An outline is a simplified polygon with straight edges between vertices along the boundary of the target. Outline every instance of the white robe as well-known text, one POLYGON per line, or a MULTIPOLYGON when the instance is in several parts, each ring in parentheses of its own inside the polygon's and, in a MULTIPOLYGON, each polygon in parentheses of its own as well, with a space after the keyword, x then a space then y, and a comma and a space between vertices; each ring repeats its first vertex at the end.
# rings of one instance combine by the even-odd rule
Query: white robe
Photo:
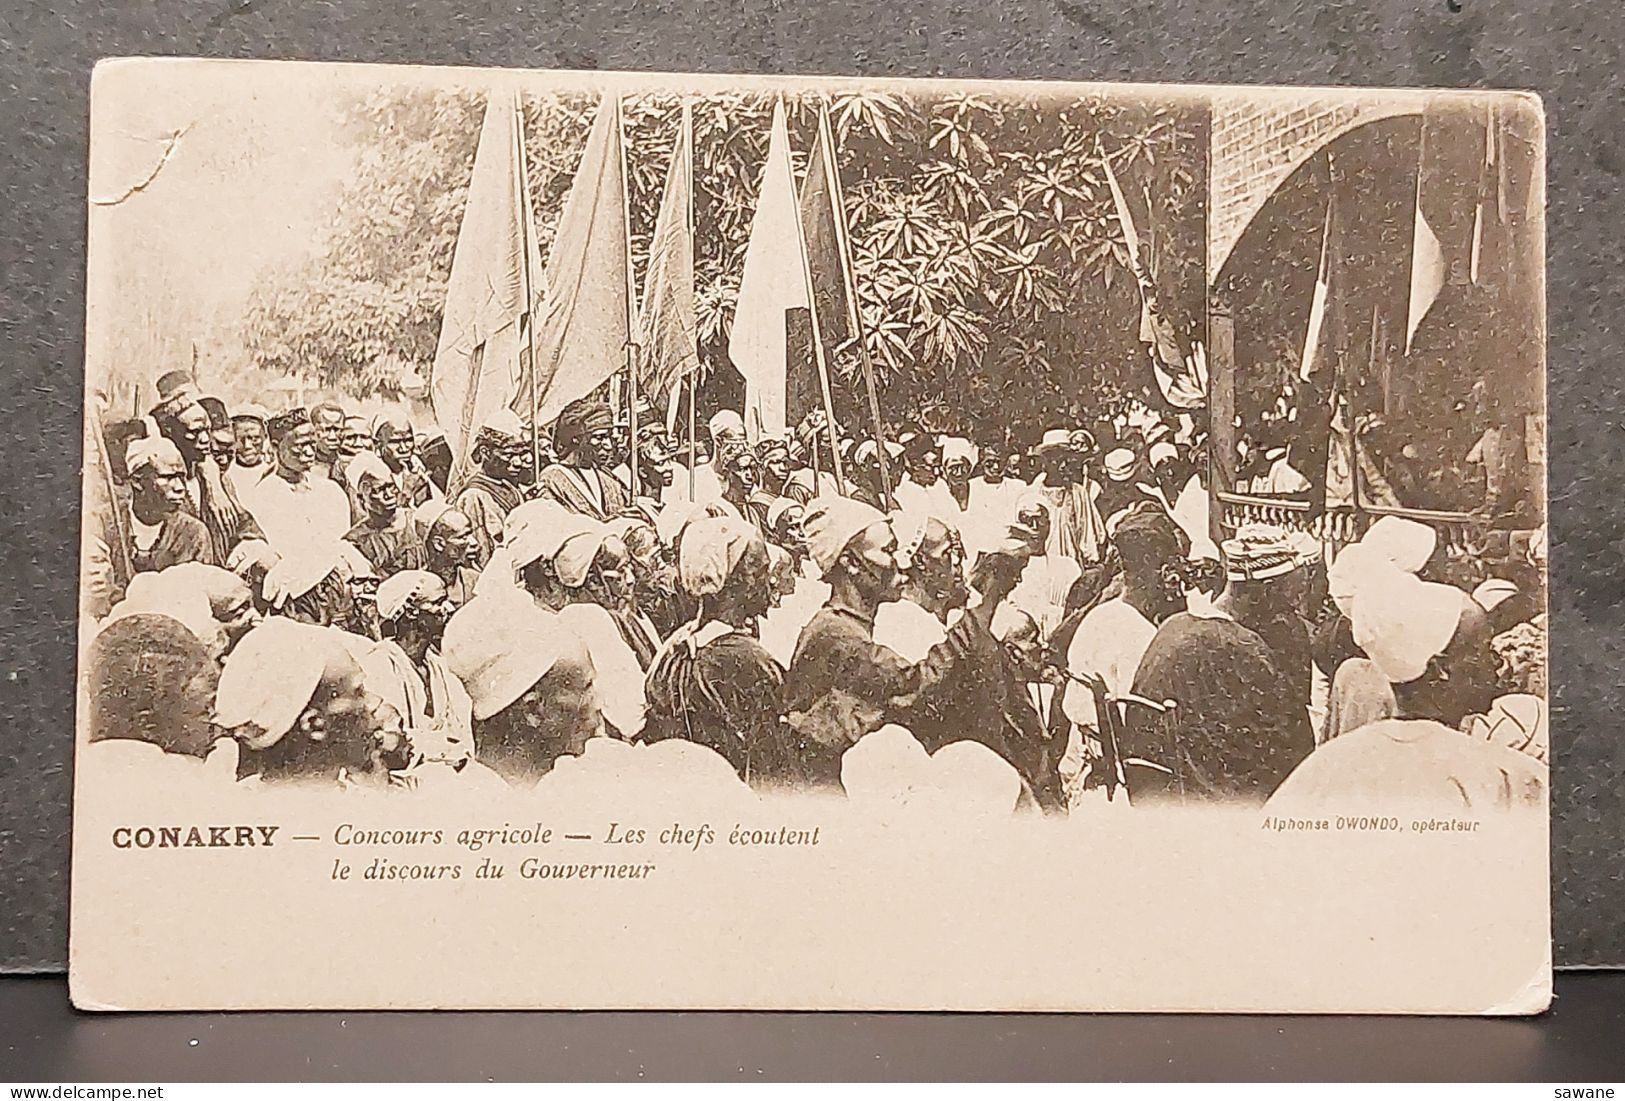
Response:
POLYGON ((346 492, 329 478, 308 472, 297 487, 276 473, 263 478, 253 487, 242 502, 259 525, 271 546, 281 551, 340 542, 352 526, 349 500, 346 492))

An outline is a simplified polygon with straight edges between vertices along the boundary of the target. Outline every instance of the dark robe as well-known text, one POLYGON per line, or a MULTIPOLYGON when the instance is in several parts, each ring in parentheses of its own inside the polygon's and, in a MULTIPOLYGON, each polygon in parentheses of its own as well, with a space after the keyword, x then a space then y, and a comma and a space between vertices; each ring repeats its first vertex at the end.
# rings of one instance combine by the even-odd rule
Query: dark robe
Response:
POLYGON ((524 500, 519 488, 511 483, 495 479, 482 472, 473 473, 462 485, 453 504, 471 521, 479 550, 477 565, 482 569, 487 564, 494 549, 500 543, 506 516, 524 500))
POLYGON ((1230 619, 1179 613, 1163 622, 1141 660, 1133 683, 1134 694, 1156 701, 1171 699, 1178 704, 1168 725, 1167 745, 1124 745, 1123 756, 1140 756, 1172 768, 1188 799, 1263 802, 1315 746, 1307 712, 1296 697, 1292 678, 1280 666, 1279 658, 1262 637, 1230 619))
POLYGON ((264 535, 256 521, 239 500, 217 465, 211 460, 203 460, 189 473, 187 498, 183 507, 203 523, 209 535, 215 563, 225 563, 238 543, 247 539, 265 539, 264 535))
POLYGON ((378 527, 369 516, 355 524, 345 536, 344 540, 357 547, 374 567, 381 578, 400 571, 423 568, 424 548, 418 537, 410 511, 401 507, 387 526, 378 527))
POLYGON ((651 742, 680 737, 711 748, 726 758, 746 781, 761 787, 793 782, 798 778, 788 732, 782 720, 784 672, 754 637, 718 624, 707 624, 697 632, 678 635, 658 655, 648 677, 646 691, 647 709, 642 739, 651 742))
POLYGON ((557 502, 573 512, 601 521, 607 521, 625 512, 631 505, 630 491, 613 473, 601 470, 585 470, 556 462, 544 469, 538 481, 540 496, 557 502), (592 486, 597 486, 601 493, 594 494, 592 486))
POLYGON ((137 549, 127 500, 114 500, 113 507, 123 510, 124 525, 116 526, 110 517, 102 517, 102 540, 108 548, 112 575, 109 607, 123 597, 135 573, 160 571, 171 566, 194 562, 217 565, 212 542, 204 524, 188 512, 179 510, 162 521, 156 541, 143 553, 137 549))
POLYGON ((954 741, 979 741, 1017 769, 1030 792, 1046 806, 1058 803, 1058 776, 1054 768, 1064 744, 1057 750, 1027 691, 1026 683, 988 627, 992 609, 983 607, 965 612, 947 631, 944 640, 932 648, 920 666, 917 688, 912 696, 895 702, 895 720, 908 727, 923 747, 931 753, 954 741))
POLYGON ((829 604, 819 610, 801 631, 785 679, 785 704, 799 779, 810 786, 839 786, 841 755, 862 736, 877 729, 891 718, 895 700, 912 694, 918 686, 918 669, 891 649, 874 641, 874 619, 840 605, 829 604))

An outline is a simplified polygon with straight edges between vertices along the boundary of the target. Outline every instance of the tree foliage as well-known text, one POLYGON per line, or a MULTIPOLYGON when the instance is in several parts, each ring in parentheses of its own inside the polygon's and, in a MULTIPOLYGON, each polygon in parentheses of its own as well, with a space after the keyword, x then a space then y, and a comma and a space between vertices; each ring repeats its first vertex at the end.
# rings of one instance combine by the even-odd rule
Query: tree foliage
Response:
MULTIPOLYGON (((862 322, 886 412, 959 428, 1015 406, 1052 415, 1089 408, 1101 388, 1124 389, 1148 378, 1146 352, 1138 339, 1139 295, 1102 166, 1105 156, 1128 193, 1163 305, 1187 344, 1202 337, 1204 186, 1200 115, 1093 97, 923 96, 866 90, 785 96, 798 174, 813 143, 820 102, 829 106, 846 202, 862 322)), ((359 98, 345 109, 359 159, 318 254, 303 270, 270 273, 256 292, 246 323, 247 344, 259 364, 359 393, 389 387, 401 367, 429 370, 483 108, 483 95, 470 91, 387 89, 359 98)), ((712 371, 726 363, 726 344, 774 103, 766 93, 735 91, 694 99, 698 308, 702 359, 712 371)), ((576 93, 525 100, 528 172, 544 256, 597 105, 597 95, 576 93)), ((682 103, 676 94, 628 97, 624 104, 631 189, 630 229, 640 282, 682 103)), ((855 355, 839 362, 844 406, 856 403, 855 355)))

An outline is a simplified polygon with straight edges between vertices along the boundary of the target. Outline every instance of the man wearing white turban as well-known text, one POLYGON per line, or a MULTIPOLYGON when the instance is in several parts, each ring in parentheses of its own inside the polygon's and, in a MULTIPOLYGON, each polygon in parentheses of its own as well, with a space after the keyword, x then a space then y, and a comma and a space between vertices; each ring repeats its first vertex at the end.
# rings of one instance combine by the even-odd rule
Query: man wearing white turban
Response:
POLYGON ((409 507, 405 505, 397 479, 382 458, 370 451, 363 451, 348 460, 343 472, 352 499, 358 506, 362 516, 345 535, 345 540, 356 547, 381 575, 421 567, 423 559, 422 545, 409 507))
POLYGON ((1353 603, 1354 640, 1371 655, 1371 664, 1391 683, 1397 715, 1363 724, 1323 744, 1287 778, 1268 805, 1286 815, 1314 809, 1321 813, 1360 806, 1360 813, 1544 808, 1547 788, 1547 770, 1533 755, 1462 732, 1482 727, 1472 719, 1490 705, 1495 689, 1494 660, 1489 644, 1490 628, 1486 614, 1465 592, 1393 569, 1385 583, 1363 585, 1353 603))
POLYGON ((377 591, 377 610, 383 637, 371 650, 380 672, 378 684, 393 686, 393 691, 378 690, 405 718, 413 745, 424 760, 458 765, 473 754, 471 702, 460 681, 449 669, 440 650, 447 622, 455 610, 442 580, 435 574, 420 570, 404 570, 384 579, 377 591))
POLYGON ((365 688, 363 671, 338 632, 272 616, 249 632, 226 660, 216 699, 216 722, 242 744, 239 775, 258 776, 261 783, 348 784, 357 780, 388 781, 382 756, 397 748, 381 737, 384 703, 365 688))
POLYGON ((160 435, 134 439, 127 446, 126 461, 130 484, 129 502, 114 502, 123 513, 123 523, 115 523, 110 515, 98 514, 100 529, 87 553, 102 568, 88 567, 87 572, 108 578, 108 591, 100 595, 95 612, 100 615, 123 597, 134 576, 189 562, 214 563, 212 544, 205 524, 186 510, 186 467, 181 453, 173 443, 160 435))
POLYGON ((588 740, 605 733, 595 670, 587 648, 573 632, 559 629, 558 617, 512 589, 481 593, 451 616, 444 635, 445 664, 462 683, 470 699, 477 761, 496 772, 512 786, 530 786, 549 772, 559 756, 582 754, 588 740))
POLYGON ((604 720, 614 734, 631 739, 642 729, 645 709, 643 668, 608 608, 594 601, 596 586, 605 572, 625 568, 626 546, 605 524, 546 499, 527 502, 510 514, 504 545, 489 565, 481 583, 495 591, 503 571, 542 608, 554 615, 558 630, 571 632, 588 649, 595 671, 604 720))
POLYGON ((801 632, 786 675, 785 696, 788 722, 794 734, 800 780, 811 786, 833 786, 839 784, 841 754, 861 737, 882 725, 893 700, 917 688, 916 667, 874 639, 875 616, 880 604, 901 596, 897 538, 885 515, 869 505, 844 497, 823 497, 810 502, 803 525, 811 554, 832 589, 829 599, 801 632))
POLYGON ((756 786, 773 786, 794 781, 797 757, 791 752, 782 719, 783 671, 754 637, 755 624, 770 603, 767 546, 753 526, 732 516, 696 520, 684 534, 679 553, 679 584, 700 606, 694 621, 679 628, 657 653, 647 681, 648 718, 643 737, 648 742, 678 737, 710 747, 724 756, 744 780, 756 786))

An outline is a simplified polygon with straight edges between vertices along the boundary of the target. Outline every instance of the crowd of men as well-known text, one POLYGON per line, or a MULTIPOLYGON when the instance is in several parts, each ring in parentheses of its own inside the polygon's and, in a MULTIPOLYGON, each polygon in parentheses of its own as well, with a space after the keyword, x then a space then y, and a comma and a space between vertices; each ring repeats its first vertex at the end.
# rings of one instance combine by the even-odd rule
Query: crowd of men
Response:
POLYGON ((1481 809, 1544 799, 1544 545, 1536 537, 1467 577, 1459 550, 1424 522, 1385 516, 1350 546, 1327 548, 1305 533, 1249 523, 1214 540, 1201 423, 1131 402, 1086 425, 1045 426, 1013 446, 1010 426, 977 440, 894 425, 883 440, 847 437, 813 414, 782 439, 750 440, 737 413, 718 411, 697 440, 677 440, 645 409, 636 434, 598 398, 579 400, 539 435, 505 411, 479 428, 466 463, 401 413, 358 418, 337 401, 277 412, 224 406, 180 373, 163 376, 150 416, 105 429, 116 492, 86 523, 87 752, 205 769, 215 783, 396 787, 529 787, 601 738, 648 745, 679 741, 716 753, 752 789, 906 792, 947 762, 1013 808, 1061 814, 1113 803, 1226 801, 1294 807, 1404 799, 1481 809))

